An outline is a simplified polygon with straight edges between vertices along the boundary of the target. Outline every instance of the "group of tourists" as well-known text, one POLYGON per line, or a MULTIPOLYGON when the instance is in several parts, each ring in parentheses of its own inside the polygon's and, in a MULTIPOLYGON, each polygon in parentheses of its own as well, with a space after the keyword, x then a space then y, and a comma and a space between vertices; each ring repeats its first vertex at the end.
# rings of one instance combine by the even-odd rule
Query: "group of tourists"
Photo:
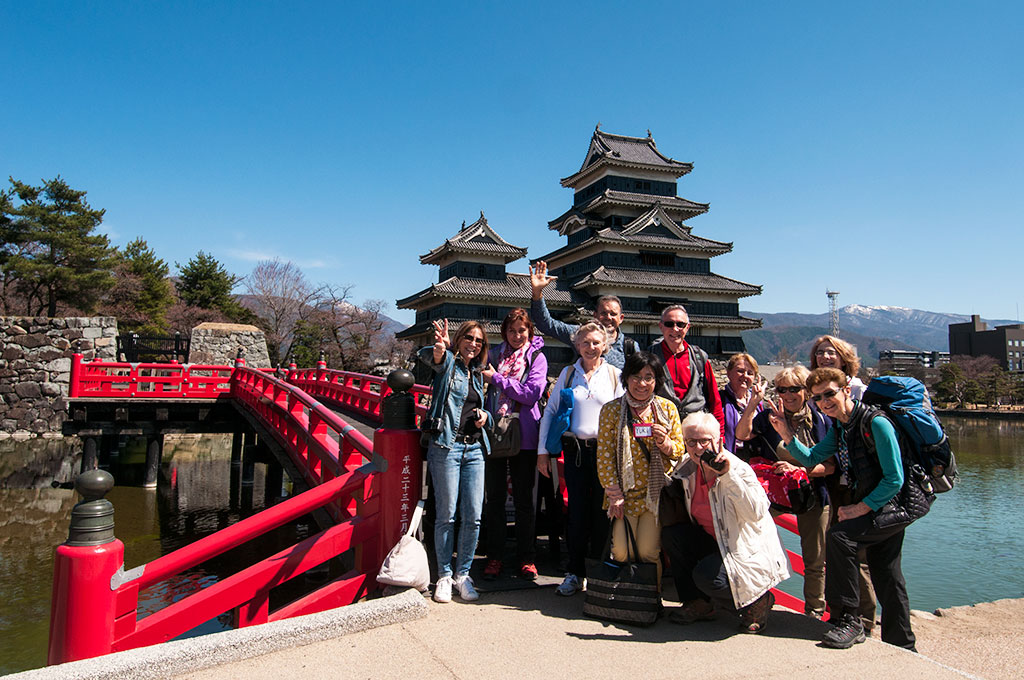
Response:
POLYGON ((612 295, 597 299, 595 320, 576 326, 551 318, 542 295, 552 280, 543 261, 531 268, 532 309, 513 309, 501 323, 501 344, 490 348, 483 324, 468 320, 452 333, 446 320, 433 321, 434 343, 418 352, 418 359, 434 371, 432 404, 422 427, 429 437, 427 459, 435 503, 434 550, 437 563, 436 602, 479 599, 470 571, 484 522, 485 579, 496 579, 505 571, 506 497, 510 484, 515 513, 516 574, 522 579, 536 579, 534 482, 558 469, 551 461, 562 455, 568 500, 566 529, 567 571, 555 593, 569 597, 585 589, 588 559, 656 563, 660 585, 662 558, 666 556, 681 604, 667 615, 673 623, 690 624, 727 612, 738 618, 742 633, 764 631, 775 599, 770 589, 790 576, 767 494, 748 461, 766 458, 775 473, 802 469, 809 478, 815 501, 796 514, 804 563, 805 614, 821 619, 828 609, 832 626, 821 642, 840 649, 863 641, 875 622, 876 595, 882 607, 882 641, 914 650, 906 588, 900 568, 903 529, 875 529, 872 516, 901 489, 903 475, 895 432, 887 418, 865 417, 856 349, 838 338, 822 335, 811 348, 810 367, 787 367, 774 376, 774 399, 754 357, 743 353, 730 357, 721 391, 706 352, 686 341, 690 318, 681 304, 664 308, 659 323, 661 338, 643 349, 619 330, 623 317, 621 301, 612 295), (489 459, 492 428, 517 413, 522 446, 517 455, 489 459), (548 365, 540 333, 572 345, 578 356, 548 389, 548 365))

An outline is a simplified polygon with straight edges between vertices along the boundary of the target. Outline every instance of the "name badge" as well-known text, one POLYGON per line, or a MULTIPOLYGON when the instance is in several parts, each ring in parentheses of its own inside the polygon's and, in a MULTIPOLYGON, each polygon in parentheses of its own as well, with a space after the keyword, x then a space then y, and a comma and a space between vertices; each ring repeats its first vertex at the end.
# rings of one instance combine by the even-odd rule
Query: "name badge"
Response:
POLYGON ((633 436, 638 439, 652 437, 652 433, 653 423, 633 423, 633 436))

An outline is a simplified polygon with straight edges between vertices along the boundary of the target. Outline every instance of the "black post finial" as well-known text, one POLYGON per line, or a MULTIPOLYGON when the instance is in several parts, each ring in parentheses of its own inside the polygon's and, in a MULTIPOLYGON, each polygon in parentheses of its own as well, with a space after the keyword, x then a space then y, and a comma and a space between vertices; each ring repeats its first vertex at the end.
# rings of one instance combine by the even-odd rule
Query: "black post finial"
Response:
POLYGON ((76 491, 81 495, 83 500, 76 504, 72 511, 67 546, 89 546, 102 545, 114 541, 114 509, 112 503, 104 497, 114 487, 114 478, 109 472, 97 469, 82 473, 75 480, 76 491))
POLYGON ((382 406, 382 429, 407 430, 415 429, 415 397, 409 392, 415 384, 415 379, 412 373, 405 369, 396 369, 387 376, 387 385, 393 392, 385 397, 382 406))

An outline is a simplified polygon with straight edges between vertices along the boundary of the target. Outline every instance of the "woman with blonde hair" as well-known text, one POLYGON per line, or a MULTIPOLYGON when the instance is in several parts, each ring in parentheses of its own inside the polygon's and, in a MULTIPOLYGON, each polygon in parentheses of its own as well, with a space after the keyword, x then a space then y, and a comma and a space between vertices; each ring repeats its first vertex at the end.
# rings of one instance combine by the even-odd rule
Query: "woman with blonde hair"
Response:
POLYGON ((597 442, 599 417, 602 406, 623 394, 619 370, 604 358, 609 342, 606 328, 595 320, 578 327, 573 336, 573 343, 580 358, 573 364, 562 370, 554 386, 540 425, 537 464, 538 471, 546 477, 550 476, 550 457, 560 452, 547 449, 548 435, 566 389, 571 391, 573 403, 569 426, 561 438, 561 447, 565 454, 564 474, 568 497, 567 548, 568 560, 564 581, 556 589, 557 595, 570 596, 580 591, 586 574, 585 561, 587 557, 599 558, 608 532, 608 519, 602 507, 604 494, 597 470, 597 442))
POLYGON ((481 365, 488 349, 486 331, 478 321, 466 321, 458 329, 453 340, 449 340, 449 320, 433 321, 435 344, 420 349, 416 358, 434 372, 432 399, 424 428, 429 437, 427 460, 435 501, 435 523, 434 544, 438 575, 433 597, 436 602, 451 602, 453 586, 465 601, 475 600, 479 597, 469 573, 477 546, 484 495, 484 472, 485 456, 490 447, 486 430, 493 426, 493 419, 483 407, 484 392, 481 365), (455 517, 457 503, 461 517, 457 555, 453 571, 452 563, 455 552, 455 517))
POLYGON ((848 375, 852 398, 859 400, 862 396, 866 388, 866 384, 857 377, 861 365, 855 346, 839 338, 829 335, 822 335, 815 339, 811 349, 810 358, 810 369, 825 368, 836 368, 848 375))
POLYGON ((751 454, 745 449, 743 440, 736 437, 736 426, 749 405, 755 413, 762 411, 759 398, 752 404, 751 392, 753 387, 761 384, 758 362, 749 353, 737 353, 730 357, 727 364, 727 384, 719 390, 725 422, 724 439, 725 448, 743 460, 748 460, 751 454))

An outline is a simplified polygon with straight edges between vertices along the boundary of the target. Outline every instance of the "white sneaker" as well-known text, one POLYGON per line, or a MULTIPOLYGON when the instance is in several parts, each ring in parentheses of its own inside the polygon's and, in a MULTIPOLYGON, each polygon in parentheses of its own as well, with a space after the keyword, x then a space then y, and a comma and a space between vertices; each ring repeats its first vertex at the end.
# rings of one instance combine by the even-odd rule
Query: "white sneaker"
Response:
POLYGON ((466 601, 476 601, 479 597, 479 593, 475 590, 472 579, 468 574, 463 574, 456 577, 454 584, 458 591, 460 598, 466 601))
POLYGON ((439 577, 435 585, 433 597, 434 601, 441 603, 449 603, 452 599, 452 593, 453 581, 450 576, 439 577))
POLYGON ((572 596, 582 589, 581 584, 577 576, 571 573, 566 573, 563 581, 556 589, 556 594, 563 596, 572 596))

